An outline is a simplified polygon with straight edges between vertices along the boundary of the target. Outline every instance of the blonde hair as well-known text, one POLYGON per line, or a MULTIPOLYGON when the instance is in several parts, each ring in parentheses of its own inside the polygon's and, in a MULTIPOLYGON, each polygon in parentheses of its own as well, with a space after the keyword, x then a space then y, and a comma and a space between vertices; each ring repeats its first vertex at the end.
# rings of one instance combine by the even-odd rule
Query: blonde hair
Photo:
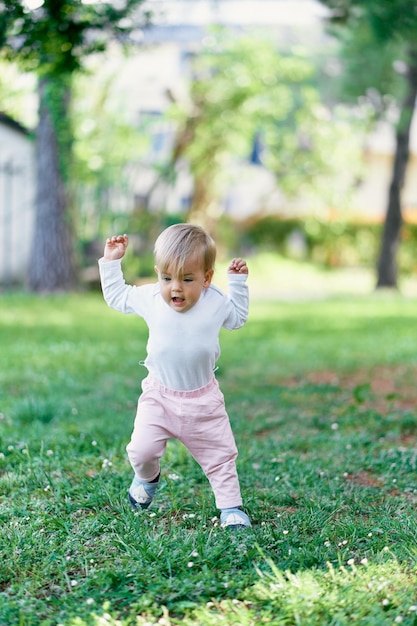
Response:
POLYGON ((205 230, 199 226, 190 224, 176 224, 167 228, 160 234, 155 243, 154 250, 154 255, 156 264, 160 271, 165 272, 168 270, 177 276, 182 274, 185 263, 191 258, 201 261, 203 271, 205 272, 214 268, 216 253, 216 248, 215 243, 205 230))

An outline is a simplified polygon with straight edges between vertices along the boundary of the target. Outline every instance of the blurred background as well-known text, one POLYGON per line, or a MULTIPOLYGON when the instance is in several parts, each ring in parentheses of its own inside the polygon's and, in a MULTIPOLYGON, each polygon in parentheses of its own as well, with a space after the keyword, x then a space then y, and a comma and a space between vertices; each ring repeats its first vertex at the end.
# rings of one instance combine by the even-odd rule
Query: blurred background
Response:
POLYGON ((38 293, 98 288, 97 264, 107 235, 127 232, 131 242, 125 265, 126 280, 139 281, 153 274, 152 248, 156 236, 164 227, 179 221, 193 221, 206 227, 218 242, 220 263, 232 254, 247 255, 265 282, 258 287, 263 296, 308 289, 316 269, 324 278, 323 287, 337 280, 366 291, 412 286, 417 266, 417 127, 414 118, 417 89, 417 17, 412 0, 234 0, 83 0, 8 0, 0 4, 0 290, 21 289, 38 293))

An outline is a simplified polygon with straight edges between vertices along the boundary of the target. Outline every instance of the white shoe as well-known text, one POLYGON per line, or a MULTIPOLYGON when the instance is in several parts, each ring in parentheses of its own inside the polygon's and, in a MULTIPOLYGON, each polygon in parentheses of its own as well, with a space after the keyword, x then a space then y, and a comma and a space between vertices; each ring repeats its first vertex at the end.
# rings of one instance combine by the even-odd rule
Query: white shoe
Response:
POLYGON ((140 508, 144 509, 148 508, 152 501, 158 486, 158 481, 150 483, 149 482, 141 481, 135 477, 129 489, 128 494, 131 505, 135 510, 140 506, 140 508))
POLYGON ((251 527, 251 523, 249 517, 238 507, 233 507, 235 508, 223 509, 221 512, 220 518, 222 528, 236 529, 240 528, 251 527))

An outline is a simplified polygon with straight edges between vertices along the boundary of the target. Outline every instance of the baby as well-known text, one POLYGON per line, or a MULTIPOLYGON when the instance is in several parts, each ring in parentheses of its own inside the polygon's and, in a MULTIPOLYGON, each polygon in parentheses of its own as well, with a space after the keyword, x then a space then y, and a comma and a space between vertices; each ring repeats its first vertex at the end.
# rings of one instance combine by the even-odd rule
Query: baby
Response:
POLYGON ((140 286, 132 286, 125 283, 120 263, 128 246, 128 235, 113 236, 107 239, 103 256, 99 262, 101 281, 104 298, 109 306, 125 314, 135 314, 145 319, 149 332, 145 364, 149 374, 143 381, 131 440, 127 447, 128 457, 134 471, 134 477, 128 493, 132 507, 146 509, 152 501, 157 489, 160 477, 160 460, 164 453, 168 438, 176 438, 184 444, 204 471, 212 487, 222 526, 235 529, 251 526, 249 518, 241 508, 242 502, 236 466, 237 449, 223 397, 214 374, 217 360, 220 354, 219 333, 222 327, 231 330, 239 328, 247 321, 248 312, 247 263, 241 258, 233 259, 228 268, 229 296, 212 284, 216 251, 215 242, 201 227, 189 224, 176 224, 163 231, 157 239, 154 248, 155 268, 159 282, 140 286))

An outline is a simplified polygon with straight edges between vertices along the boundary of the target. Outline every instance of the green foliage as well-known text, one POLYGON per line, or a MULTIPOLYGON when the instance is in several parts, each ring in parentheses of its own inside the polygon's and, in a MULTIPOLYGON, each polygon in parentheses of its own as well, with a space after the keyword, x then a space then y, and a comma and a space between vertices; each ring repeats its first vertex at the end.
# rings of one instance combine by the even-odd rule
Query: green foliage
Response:
POLYGON ((365 99, 372 115, 378 117, 385 113, 396 99, 403 99, 405 91, 405 83, 403 75, 397 71, 397 67, 405 65, 406 56, 403 42, 389 41, 382 45, 376 39, 368 24, 363 21, 356 28, 343 31, 340 35, 341 43, 340 57, 343 65, 343 72, 340 95, 354 102, 359 98, 365 99))
POLYGON ((71 155, 73 135, 69 113, 72 83, 71 79, 75 72, 83 67, 86 58, 91 54, 105 50, 111 36, 126 37, 132 28, 132 23, 127 19, 132 11, 141 4, 143 0, 129 0, 124 7, 117 7, 111 3, 84 3, 79 0, 46 0, 38 9, 30 10, 23 1, 10 0, 5 6, 0 18, 0 48, 4 56, 12 61, 18 61, 26 71, 36 72, 41 81, 41 101, 48 111, 55 130, 62 176, 67 179, 73 177, 71 155))
POLYGON ((143 0, 128 0, 121 6, 108 2, 84 3, 80 0, 45 0, 40 7, 34 10, 28 9, 22 0, 9 0, 4 4, 0 19, 0 45, 13 61, 17 56, 27 69, 37 71, 39 75, 44 76, 71 74, 81 68, 85 57, 93 53, 102 52, 107 46, 110 35, 123 39, 132 31, 133 23, 127 19, 133 11, 142 4, 143 0))
MULTIPOLYGON (((390 40, 383 43, 376 37, 369 22, 363 19, 356 22, 354 27, 341 29, 337 27, 332 28, 331 32, 336 35, 339 43, 337 48, 332 51, 333 63, 338 65, 334 76, 326 75, 322 80, 320 89, 326 91, 326 81, 332 83, 331 94, 335 100, 358 105, 359 113, 370 126, 378 119, 389 113, 394 103, 404 98, 406 87, 404 79, 404 72, 407 61, 407 47, 404 41, 390 40)), ((329 63, 329 59, 323 58, 323 64, 329 63)))
POLYGON ((355 27, 364 19, 370 24, 376 36, 383 42, 394 39, 414 41, 417 42, 416 27, 416 23, 417 17, 413 0, 397 0, 393 2, 390 0, 319 0, 324 4, 334 11, 331 15, 331 19, 335 25, 339 24, 344 25, 349 21, 355 27))
POLYGON ((361 265, 367 267, 373 267, 380 238, 381 226, 373 224, 356 224, 351 222, 331 221, 323 221, 315 218, 299 219, 277 219, 273 217, 267 217, 250 224, 246 233, 248 241, 253 243, 257 249, 265 249, 274 250, 291 257, 297 255, 304 259, 311 260, 328 267, 361 265), (291 239, 295 232, 303 244, 301 251, 297 248, 293 251, 291 244, 291 239))
MULTIPOLYGON (((129 118, 126 108, 123 104, 129 93, 115 93, 116 80, 120 65, 111 65, 109 61, 118 54, 113 49, 111 57, 104 56, 89 65, 89 69, 77 76, 74 82, 73 99, 74 148, 76 163, 76 177, 77 185, 95 185, 104 191, 110 188, 126 187, 129 182, 127 178, 127 165, 138 162, 149 147, 149 136, 147 129, 135 127, 129 118)), ((121 57, 119 63, 124 63, 121 57)))
MULTIPOLYGON (((395 288, 397 283, 397 271, 396 254, 400 241, 400 227, 402 222, 401 207, 401 190, 403 186, 409 155, 410 135, 417 91, 417 17, 413 0, 400 0, 394 3, 389 0, 321 0, 332 9, 329 22, 335 25, 334 32, 349 42, 354 61, 345 65, 351 71, 364 64, 363 57, 368 65, 365 82, 360 81, 359 85, 362 90, 368 85, 366 96, 377 115, 383 114, 393 100, 397 110, 396 135, 396 149, 394 158, 392 179, 389 192, 386 217, 380 255, 377 263, 378 271, 377 286, 395 288), (400 81, 396 80, 392 68, 403 75, 403 89, 400 81), (378 84, 377 99, 371 88, 378 84), (389 54, 396 54, 391 59, 391 68, 389 61, 389 54), (390 92, 387 100, 386 91, 390 92), (401 54, 399 59, 395 56, 401 54)), ((356 76, 348 76, 348 82, 353 81, 356 76)))
MULTIPOLYGON (((270 216, 249 222, 242 229, 241 235, 244 239, 246 245, 257 250, 268 250, 277 252, 290 258, 300 258, 329 267, 351 267, 358 266, 370 268, 374 267, 380 244, 382 225, 377 223, 357 223, 349 221, 325 221, 311 217, 304 219, 280 219, 274 216, 270 216), (293 245, 291 241, 295 235, 300 246, 293 245)), ((417 225, 412 223, 404 223, 402 231, 402 243, 398 259, 399 269, 402 275, 410 275, 416 273, 416 262, 415 251, 417 243, 417 225)))
POLYGON ((329 19, 329 29, 341 42, 340 56, 344 75, 341 81, 341 95, 350 99, 359 97, 366 98, 368 104, 378 116, 383 114, 393 101, 402 101, 406 87, 404 79, 405 69, 408 59, 407 55, 417 44, 417 18, 412 0, 399 0, 394 3, 390 0, 343 0, 321 0, 321 2, 334 10, 329 19))
POLYGON ((361 148, 358 136, 352 133, 352 125, 360 132, 364 128, 345 110, 335 106, 331 114, 322 106, 317 88, 316 70, 304 50, 299 48, 280 52, 275 41, 254 34, 243 36, 227 36, 221 30, 215 31, 193 63, 193 79, 190 85, 191 103, 176 103, 170 114, 179 127, 178 138, 173 153, 174 162, 185 155, 189 162, 195 183, 194 203, 191 212, 209 215, 222 193, 232 170, 232 163, 247 161, 252 150, 255 136, 259 138, 262 145, 262 162, 275 175, 281 191, 290 196, 309 193, 318 205, 346 206, 352 184, 361 166, 361 148), (337 172, 338 190, 330 181, 337 172), (345 172, 344 181, 340 176, 340 170, 345 172))

